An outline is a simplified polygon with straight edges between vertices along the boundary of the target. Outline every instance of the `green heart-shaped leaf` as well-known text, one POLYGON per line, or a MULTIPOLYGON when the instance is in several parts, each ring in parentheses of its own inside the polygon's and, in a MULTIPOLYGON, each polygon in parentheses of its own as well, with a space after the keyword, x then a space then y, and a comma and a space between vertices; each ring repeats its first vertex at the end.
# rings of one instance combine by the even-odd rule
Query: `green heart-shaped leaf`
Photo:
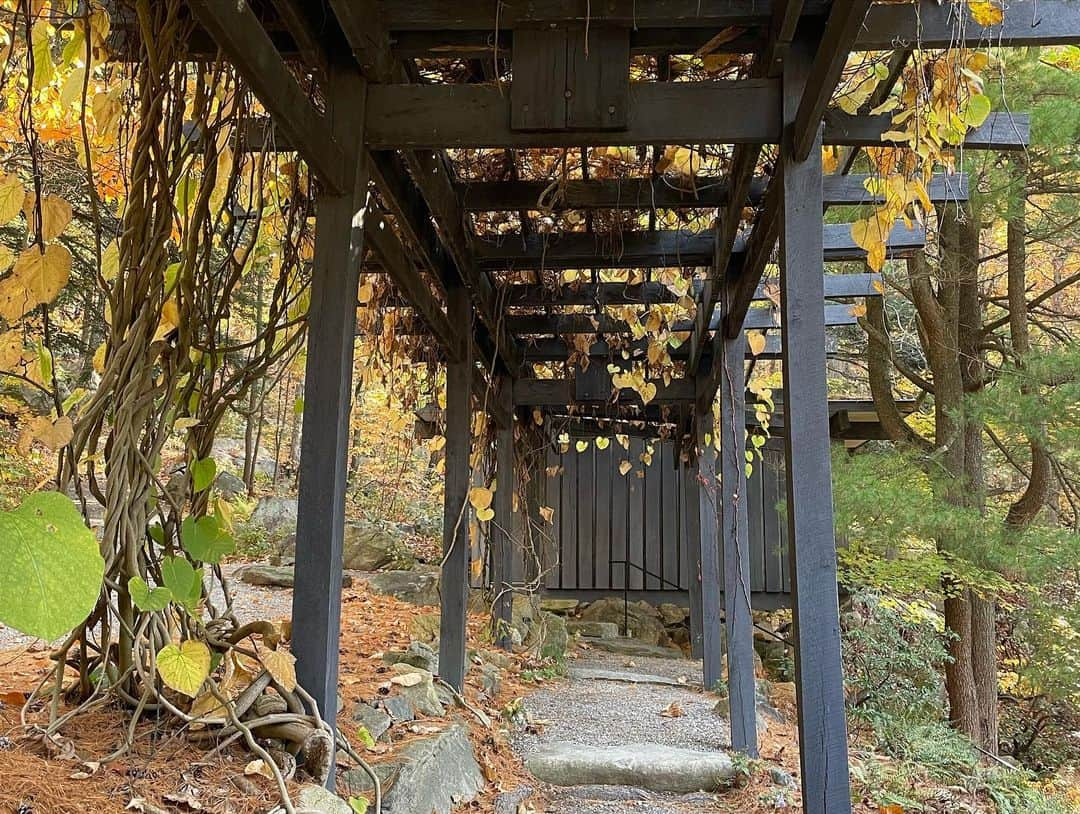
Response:
POLYGON ((235 541, 215 515, 209 515, 200 518, 186 517, 181 526, 181 541, 184 548, 194 559, 216 565, 223 556, 232 552, 235 547, 235 541))
POLYGON ((172 598, 172 594, 169 588, 160 585, 151 590, 146 582, 139 575, 130 579, 128 583, 129 594, 136 607, 145 612, 159 611, 167 607, 172 598))
POLYGON ((188 560, 179 556, 164 558, 161 567, 162 581, 164 586, 171 592, 173 599, 189 608, 195 608, 202 596, 202 570, 194 568, 188 560))
POLYGON ((201 492, 208 488, 213 483, 216 473, 216 461, 212 458, 204 458, 206 459, 197 460, 191 465, 191 469, 193 484, 193 488, 196 493, 201 492))

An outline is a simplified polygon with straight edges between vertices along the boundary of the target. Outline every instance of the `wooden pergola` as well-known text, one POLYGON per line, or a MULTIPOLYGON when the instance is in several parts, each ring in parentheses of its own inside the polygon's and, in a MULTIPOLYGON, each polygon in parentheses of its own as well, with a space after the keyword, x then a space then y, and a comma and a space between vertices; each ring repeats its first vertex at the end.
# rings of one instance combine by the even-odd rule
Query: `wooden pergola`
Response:
MULTIPOLYGON (((500 482, 514 482, 514 422, 536 410, 603 422, 631 421, 644 429, 674 425, 697 452, 687 458, 686 499, 698 505, 691 619, 700 638, 707 687, 721 678, 721 624, 726 628, 733 747, 756 755, 753 659, 745 517, 743 428, 747 328, 773 331, 767 352, 783 362, 784 436, 804 807, 807 812, 850 812, 831 486, 826 362, 828 325, 852 321, 833 300, 872 295, 872 275, 823 275, 824 262, 862 258, 847 225, 822 225, 828 205, 874 203, 861 177, 847 175, 860 148, 881 143, 890 117, 868 113, 895 85, 914 47, 1074 43, 1080 33, 1080 4, 1065 0, 1018 0, 992 30, 970 20, 965 3, 881 4, 860 0, 339 0, 305 3, 294 0, 188 0, 197 26, 191 54, 221 52, 236 66, 271 117, 250 123, 255 133, 271 130, 277 148, 298 151, 319 179, 318 222, 311 294, 295 575, 293 643, 300 678, 329 722, 336 719, 343 522, 358 281, 362 269, 388 275, 412 317, 405 329, 430 335, 446 362, 446 473, 440 655, 441 677, 460 689, 466 668, 465 619, 470 550, 466 521, 472 414, 483 403, 497 426, 496 472, 500 482), (462 179, 455 163, 456 151, 501 148, 513 169, 527 148, 652 147, 719 144, 730 148, 725 173, 676 188, 657 176, 590 180, 587 170, 559 188, 552 210, 631 210, 651 213, 650 228, 622 234, 616 250, 588 230, 541 235, 528 217, 551 183, 539 178, 462 179), (541 284, 545 270, 706 268, 692 292, 696 307, 687 342, 673 355, 681 375, 658 386, 648 405, 630 391, 613 396, 603 363, 642 357, 625 323, 602 313, 603 306, 663 303, 672 293, 647 275, 639 286, 593 280, 571 288, 541 284), (889 51, 889 76, 857 115, 827 108, 852 51, 889 51), (670 81, 670 58, 703 51, 754 55, 745 79, 670 81), (716 228, 696 235, 654 227, 656 211, 712 210, 716 228), (600 362, 561 379, 535 378, 537 363, 570 369, 571 335, 596 334, 586 354, 600 362), (484 212, 520 213, 521 229, 494 243, 475 230, 475 217, 484 212), (761 281, 778 243, 780 306, 765 304, 761 281), (841 172, 823 178, 821 145, 843 147, 841 172), (455 63, 462 81, 432 80, 427 65, 455 63), (653 56, 656 73, 630 82, 631 60, 653 56), (775 162, 761 161, 766 145, 779 145, 775 162), (719 456, 707 441, 715 432, 723 439, 719 456), (719 398, 721 423, 714 428, 712 405, 719 398)), ((1020 149, 1028 142, 1028 119, 1024 114, 996 113, 965 137, 968 149, 1020 149)), ((495 491, 491 570, 495 587, 510 586, 512 490, 495 491)), ((892 257, 921 248, 923 232, 898 225, 888 239, 892 257)), ((930 194, 938 202, 967 197, 965 179, 936 178, 930 194)), ((509 618, 509 595, 503 593, 495 615, 509 618)))

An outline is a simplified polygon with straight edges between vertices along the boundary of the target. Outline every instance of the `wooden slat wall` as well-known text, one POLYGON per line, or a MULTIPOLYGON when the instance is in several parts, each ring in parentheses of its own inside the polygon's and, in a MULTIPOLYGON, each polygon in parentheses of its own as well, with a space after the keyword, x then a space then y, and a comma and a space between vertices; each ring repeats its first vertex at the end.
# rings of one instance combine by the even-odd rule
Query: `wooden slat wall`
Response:
MULTIPOLYGON (((560 590, 624 589, 654 591, 688 590, 690 578, 682 479, 689 476, 677 462, 678 453, 673 443, 653 441, 653 465, 644 468, 639 459, 646 449, 646 441, 632 438, 627 451, 614 442, 603 451, 592 445, 580 454, 573 446, 566 454, 549 453, 548 465, 563 470, 547 479, 547 501, 556 511, 552 533, 560 560, 549 572, 546 587, 560 590), (635 467, 624 476, 617 469, 627 459, 635 467)), ((787 570, 787 526, 778 506, 784 499, 783 454, 767 448, 748 482, 748 538, 751 548, 751 590, 755 593, 785 594, 791 590, 787 570)))

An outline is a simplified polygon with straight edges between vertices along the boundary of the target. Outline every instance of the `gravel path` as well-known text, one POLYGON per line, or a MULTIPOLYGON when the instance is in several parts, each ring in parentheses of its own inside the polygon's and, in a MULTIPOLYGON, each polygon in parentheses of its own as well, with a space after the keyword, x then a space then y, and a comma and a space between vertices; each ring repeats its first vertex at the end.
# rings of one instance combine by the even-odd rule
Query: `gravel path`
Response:
MULTIPOLYGON (((569 677, 525 697, 524 706, 538 732, 515 734, 512 747, 524 760, 541 745, 561 741, 567 741, 602 747, 638 743, 660 744, 707 751, 727 748, 729 741, 728 723, 713 712, 715 699, 701 690, 701 662, 695 661, 622 656, 594 651, 584 658, 571 662, 569 677), (597 670, 658 676, 681 683, 672 685, 575 677, 575 672, 597 670), (673 704, 683 713, 672 718, 673 704)), ((567 787, 541 786, 549 814, 608 814, 627 811, 636 814, 700 814, 719 811, 714 794, 671 795, 618 786, 589 786, 567 787)))

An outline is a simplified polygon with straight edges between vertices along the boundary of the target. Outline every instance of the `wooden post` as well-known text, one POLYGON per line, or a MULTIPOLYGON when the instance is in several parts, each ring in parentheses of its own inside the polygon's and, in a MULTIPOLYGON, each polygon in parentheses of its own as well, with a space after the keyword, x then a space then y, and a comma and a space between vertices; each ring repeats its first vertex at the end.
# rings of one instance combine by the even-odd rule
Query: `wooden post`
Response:
MULTIPOLYGON (((350 146, 351 189, 344 195, 320 194, 308 319, 307 355, 298 496, 292 645, 298 681, 312 696, 323 719, 334 727, 338 708, 337 683, 338 677, 343 536, 357 291, 363 247, 363 217, 367 200, 368 175, 363 150, 365 83, 358 75, 338 69, 331 73, 330 99, 334 136, 350 146)), ((326 784, 333 786, 334 773, 332 765, 326 784)))
POLYGON ((747 509, 748 493, 745 470, 744 365, 746 345, 745 333, 741 331, 735 339, 724 339, 722 357, 714 363, 722 365, 719 377, 720 421, 721 464, 720 537, 723 550, 724 598, 731 736, 733 748, 753 757, 757 755, 755 684, 747 509))
MULTIPOLYGON (((822 173, 820 128, 804 162, 793 159, 792 127, 787 126, 782 144, 778 171, 781 175, 782 213, 780 247, 785 439, 788 515, 796 657, 796 680, 804 810, 809 814, 847 814, 851 811, 837 587, 837 575, 831 488, 830 445, 824 325, 822 315, 822 173)), ((784 124, 792 125, 810 65, 805 42, 790 50, 783 72, 784 124)))
POLYGON ((495 514, 490 532, 492 552, 492 565, 491 584, 496 597, 492 609, 493 637, 497 647, 509 650, 511 646, 509 631, 512 613, 513 551, 515 545, 513 536, 514 524, 513 501, 515 490, 514 430, 512 390, 512 380, 504 377, 500 383, 499 402, 498 408, 506 420, 506 426, 498 429, 496 436, 496 468, 497 488, 495 492, 493 509, 495 514))
POLYGON ((462 691, 466 662, 466 617, 469 569, 469 518, 467 498, 470 484, 471 402, 473 369, 472 358, 472 308, 466 289, 461 284, 447 284, 447 313, 450 324, 459 328, 464 336, 458 358, 448 362, 446 377, 445 483, 444 500, 443 563, 441 578, 441 599, 439 663, 441 677, 458 691, 462 691))
POLYGON ((682 472, 683 516, 686 527, 686 548, 689 565, 689 599, 690 611, 689 622, 691 641, 691 657, 697 659, 703 658, 703 630, 700 529, 699 522, 699 488, 697 477, 696 455, 691 451, 690 461, 684 466, 682 472))
MULTIPOLYGON (((722 659, 720 565, 717 520, 717 503, 716 456, 713 444, 713 418, 710 403, 703 408, 699 407, 695 417, 697 457, 698 531, 701 583, 703 678, 706 689, 713 689, 722 679, 722 659)), ((703 376, 700 372, 697 381, 707 387, 707 370, 703 376)))

